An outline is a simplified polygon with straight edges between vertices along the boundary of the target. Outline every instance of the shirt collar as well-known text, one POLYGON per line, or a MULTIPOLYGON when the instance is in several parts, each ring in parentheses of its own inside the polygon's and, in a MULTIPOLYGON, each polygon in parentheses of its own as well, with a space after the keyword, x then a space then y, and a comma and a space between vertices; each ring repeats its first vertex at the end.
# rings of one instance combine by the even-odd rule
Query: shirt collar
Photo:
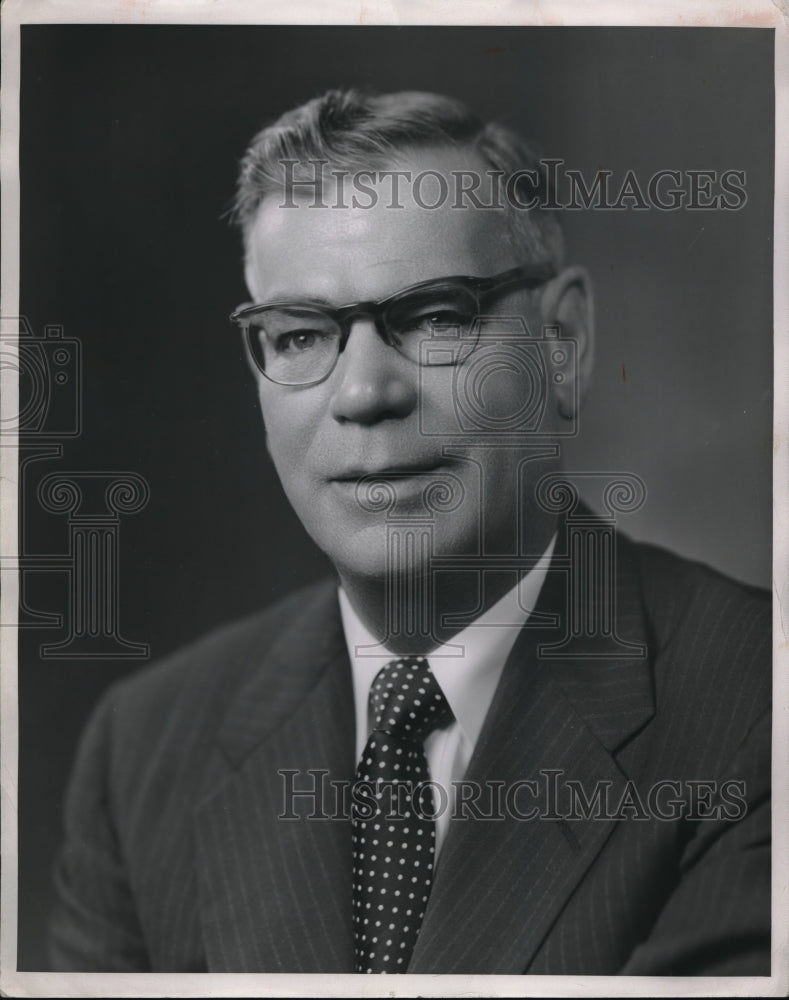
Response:
MULTIPOLYGON (((494 605, 449 641, 426 654, 431 668, 465 737, 475 745, 509 652, 536 604, 551 560, 557 537, 555 533, 542 557, 522 579, 494 605)), ((352 669, 356 717, 357 759, 361 754, 369 734, 368 705, 370 687, 381 666, 398 656, 378 643, 359 618, 341 587, 339 599, 343 627, 352 669)))

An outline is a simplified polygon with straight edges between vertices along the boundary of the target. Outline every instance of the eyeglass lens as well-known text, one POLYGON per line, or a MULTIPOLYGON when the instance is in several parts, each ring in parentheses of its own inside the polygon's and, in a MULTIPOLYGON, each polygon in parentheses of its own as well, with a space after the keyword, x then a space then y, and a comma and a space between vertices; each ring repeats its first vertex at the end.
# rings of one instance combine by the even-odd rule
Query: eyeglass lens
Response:
MULTIPOLYGON (((330 311, 307 305, 287 305, 264 309, 250 317, 248 337, 256 362, 269 378, 279 383, 297 385, 318 381, 331 371, 343 344, 344 331, 336 316, 330 311)), ((378 318, 385 339, 403 355, 418 363, 458 363, 462 358, 457 351, 449 362, 447 352, 436 353, 421 350, 421 344, 438 336, 462 342, 475 336, 475 324, 479 311, 479 296, 463 286, 447 284, 413 292, 391 300, 384 305, 378 318)))

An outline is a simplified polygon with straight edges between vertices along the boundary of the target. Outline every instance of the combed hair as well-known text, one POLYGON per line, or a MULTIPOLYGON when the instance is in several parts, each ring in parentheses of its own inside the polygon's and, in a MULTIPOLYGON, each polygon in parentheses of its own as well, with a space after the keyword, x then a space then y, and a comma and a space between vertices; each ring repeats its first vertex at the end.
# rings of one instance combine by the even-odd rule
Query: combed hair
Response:
MULTIPOLYGON (((461 101, 437 94, 412 91, 378 95, 354 89, 334 89, 291 110, 255 135, 242 159, 233 213, 246 242, 257 208, 267 196, 284 191, 283 161, 294 161, 293 179, 313 179, 314 170, 309 161, 328 161, 330 168, 348 171, 386 167, 397 154, 426 147, 455 147, 476 151, 490 169, 504 173, 498 184, 519 171, 534 171, 539 179, 537 186, 527 177, 522 177, 516 186, 516 195, 524 204, 536 194, 542 204, 548 191, 548 180, 536 150, 514 131, 495 123, 484 123, 461 101)), ((512 206, 503 198, 513 250, 523 263, 547 259, 559 268, 563 254, 562 234, 554 212, 537 207, 526 211, 512 206)))

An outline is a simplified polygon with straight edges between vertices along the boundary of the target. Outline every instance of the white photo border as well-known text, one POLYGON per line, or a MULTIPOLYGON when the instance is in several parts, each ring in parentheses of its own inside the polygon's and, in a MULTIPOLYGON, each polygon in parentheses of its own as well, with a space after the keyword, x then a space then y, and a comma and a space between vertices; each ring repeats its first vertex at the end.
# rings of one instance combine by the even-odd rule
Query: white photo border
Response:
MULTIPOLYGON (((774 386, 773 661, 775 712, 773 735, 773 975, 769 978, 654 977, 432 976, 365 977, 352 975, 190 974, 97 974, 18 972, 16 968, 17 934, 17 846, 18 704, 16 635, 14 628, 0 628, 2 735, 2 848, 0 988, 8 996, 142 997, 253 996, 717 996, 786 995, 789 983, 789 717, 789 359, 789 7, 767 0, 743 3, 732 0, 603 0, 592 5, 582 0, 515 0, 492 4, 483 0, 397 0, 306 0, 261 4, 255 0, 148 0, 133 5, 118 0, 5 0, 2 7, 2 79, 0 105, 2 192, 2 257, 0 316, 18 316, 19 262, 19 123, 20 26, 24 24, 112 24, 490 25, 740 27, 774 28, 775 38, 774 386)), ((2 448, 0 473, 1 551, 13 555, 3 564, 0 621, 15 622, 20 587, 14 556, 17 543, 17 447, 2 448)), ((14 371, 2 369, 2 420, 13 420, 20 404, 14 371)))

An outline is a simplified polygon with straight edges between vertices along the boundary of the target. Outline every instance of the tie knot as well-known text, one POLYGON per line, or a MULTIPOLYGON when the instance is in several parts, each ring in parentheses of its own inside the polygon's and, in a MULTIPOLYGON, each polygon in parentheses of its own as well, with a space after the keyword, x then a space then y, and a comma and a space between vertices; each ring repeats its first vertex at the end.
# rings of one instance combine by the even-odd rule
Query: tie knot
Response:
POLYGON ((373 729, 385 732, 394 737, 408 741, 423 741, 433 730, 447 726, 453 719, 453 714, 443 693, 425 658, 420 656, 399 658, 385 665, 376 676, 370 691, 370 707, 374 718, 373 729))

